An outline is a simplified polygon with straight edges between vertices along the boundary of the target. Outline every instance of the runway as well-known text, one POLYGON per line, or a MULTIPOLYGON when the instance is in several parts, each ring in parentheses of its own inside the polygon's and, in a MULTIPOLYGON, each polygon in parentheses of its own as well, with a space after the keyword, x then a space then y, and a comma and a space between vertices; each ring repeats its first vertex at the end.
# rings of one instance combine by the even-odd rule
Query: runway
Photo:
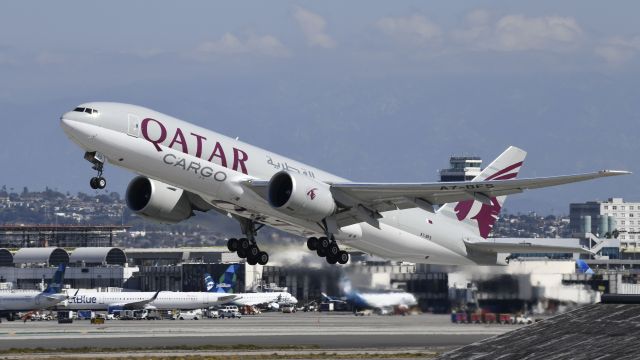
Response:
POLYGON ((381 316, 375 315, 359 317, 346 313, 298 313, 294 314, 266 313, 265 314, 246 316, 241 319, 167 320, 111 320, 102 325, 93 325, 87 320, 77 320, 72 324, 61 324, 51 321, 25 322, 11 322, 3 321, 0 325, 0 351, 14 348, 68 348, 169 349, 173 347, 245 345, 270 346, 297 346, 321 349, 387 349, 394 348, 451 349, 516 329, 516 325, 452 324, 448 315, 381 316))

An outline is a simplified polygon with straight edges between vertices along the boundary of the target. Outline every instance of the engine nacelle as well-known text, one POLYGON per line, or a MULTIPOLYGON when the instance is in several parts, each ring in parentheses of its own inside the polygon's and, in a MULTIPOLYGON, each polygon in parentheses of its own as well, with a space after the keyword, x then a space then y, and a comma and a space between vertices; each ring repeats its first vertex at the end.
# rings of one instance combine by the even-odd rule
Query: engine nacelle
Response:
POLYGON ((185 190, 142 176, 138 176, 129 183, 126 193, 126 202, 128 207, 137 214, 146 218, 160 222, 173 224, 189 218, 193 215, 193 210, 185 190))
POLYGON ((299 174, 282 171, 273 175, 268 186, 268 200, 270 205, 277 210, 284 212, 299 218, 303 218, 315 221, 319 221, 335 213, 337 206, 330 191, 330 185, 299 174))

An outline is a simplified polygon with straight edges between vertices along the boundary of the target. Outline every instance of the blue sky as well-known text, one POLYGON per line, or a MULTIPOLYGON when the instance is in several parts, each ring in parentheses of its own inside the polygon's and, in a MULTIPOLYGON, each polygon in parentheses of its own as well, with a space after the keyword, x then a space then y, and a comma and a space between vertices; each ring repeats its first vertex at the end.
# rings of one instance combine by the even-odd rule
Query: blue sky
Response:
MULTIPOLYGON (((516 2, 510 1, 442 2, 407 1, 310 1, 172 2, 115 1, 100 3, 77 1, 45 2, 5 2, 0 17, 0 109, 5 135, 0 146, 1 183, 10 187, 53 188, 71 192, 89 191, 88 180, 92 174, 78 147, 68 141, 57 124, 60 114, 82 102, 99 100, 128 102, 147 106, 309 163, 357 181, 434 181, 451 154, 478 154, 488 161, 512 144, 529 151, 521 176, 544 176, 614 168, 640 172, 638 163, 640 124, 639 80, 640 48, 639 2, 635 2, 557 1, 516 2)), ((568 212, 568 202, 620 196, 640 202, 640 186, 636 175, 526 193, 509 199, 506 207, 515 211, 568 212)), ((109 190, 123 193, 132 174, 108 167, 109 190)))

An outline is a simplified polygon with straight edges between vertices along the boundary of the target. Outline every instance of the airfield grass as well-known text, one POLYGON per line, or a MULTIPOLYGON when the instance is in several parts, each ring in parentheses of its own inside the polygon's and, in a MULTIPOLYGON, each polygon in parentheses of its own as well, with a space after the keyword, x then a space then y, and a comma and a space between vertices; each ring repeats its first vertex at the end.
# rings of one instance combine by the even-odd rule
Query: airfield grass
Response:
POLYGON ((123 349, 82 347, 84 348, 62 348, 58 349, 44 348, 24 348, 20 349, 14 348, 2 351, 0 358, 4 356, 23 358, 36 357, 45 357, 49 360, 64 359, 102 359, 106 360, 125 359, 175 360, 181 359, 190 360, 240 360, 255 359, 259 360, 280 359, 307 359, 311 360, 334 359, 428 359, 438 356, 438 352, 427 351, 407 352, 402 351, 377 353, 377 352, 347 353, 327 351, 317 352, 320 348, 316 345, 264 346, 246 344, 244 345, 213 345, 191 346, 176 346, 156 348, 129 348, 123 349), (185 352, 185 354, 163 354, 163 352, 177 352, 185 352), (238 355, 228 354, 234 351, 243 352, 238 355), (216 354, 215 351, 224 352, 224 354, 216 354), (106 356, 100 355, 110 353, 106 356), (246 352, 256 352, 251 354, 246 352))

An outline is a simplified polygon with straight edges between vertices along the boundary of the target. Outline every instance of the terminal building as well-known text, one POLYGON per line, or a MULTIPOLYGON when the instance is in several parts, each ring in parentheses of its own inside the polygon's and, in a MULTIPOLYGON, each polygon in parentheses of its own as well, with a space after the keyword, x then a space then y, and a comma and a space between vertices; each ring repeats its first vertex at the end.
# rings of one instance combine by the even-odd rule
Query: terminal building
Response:
POLYGON ((450 159, 450 168, 440 170, 440 182, 465 181, 470 181, 482 172, 482 161, 480 157, 476 156, 452 156, 450 159))
POLYGON ((592 237, 607 239, 613 238, 619 240, 619 249, 610 249, 606 255, 611 259, 640 259, 640 203, 624 202, 623 198, 611 198, 606 201, 591 201, 583 203, 574 203, 570 204, 570 224, 572 232, 578 236, 587 238, 592 237))
POLYGON ((101 226, 71 225, 0 225, 0 248, 50 247, 48 246, 65 247, 109 247, 113 246, 113 240, 115 235, 126 231, 130 226, 105 225, 101 226))

